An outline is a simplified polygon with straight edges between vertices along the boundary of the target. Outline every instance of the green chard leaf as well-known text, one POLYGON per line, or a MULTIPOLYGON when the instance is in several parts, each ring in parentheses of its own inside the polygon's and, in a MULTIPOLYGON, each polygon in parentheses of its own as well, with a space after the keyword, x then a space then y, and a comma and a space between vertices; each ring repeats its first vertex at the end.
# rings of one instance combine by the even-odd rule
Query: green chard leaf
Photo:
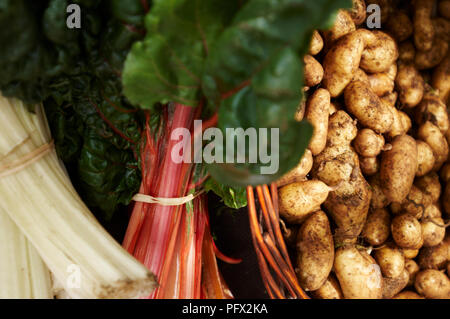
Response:
MULTIPOLYGON (((131 105, 122 93, 122 88, 120 75, 125 58, 133 42, 142 37, 137 33, 132 31, 114 16, 102 22, 102 35, 95 44, 91 43, 85 44, 93 46, 84 62, 89 73, 89 77, 71 77, 69 86, 72 91, 70 103, 76 118, 84 125, 79 129, 81 142, 74 165, 76 167, 72 178, 81 192, 82 197, 89 207, 101 211, 103 220, 109 221, 120 206, 129 204, 133 195, 138 191, 141 180, 140 168, 138 158, 142 127, 144 118, 141 113, 131 105), (81 90, 74 92, 74 87, 81 90)), ((68 138, 61 145, 70 145, 68 138)), ((144 13, 141 7, 141 27, 144 13)), ((139 0, 131 2, 140 4, 139 0)), ((111 13, 118 12, 111 9, 111 13)))
POLYGON ((238 209, 247 205, 247 196, 245 187, 233 187, 227 186, 219 182, 212 178, 209 178, 204 184, 204 189, 207 191, 213 191, 217 195, 222 198, 225 205, 231 208, 238 209))
POLYGON ((224 29, 239 7, 239 1, 207 0, 160 0, 154 2, 152 10, 146 17, 147 36, 143 41, 135 43, 126 61, 123 79, 125 95, 134 103, 147 109, 157 102, 166 103, 171 101, 195 107, 199 104, 202 74, 209 47, 224 29))
MULTIPOLYGON (((227 1, 217 0, 208 1, 196 0, 159 0, 146 18, 147 35, 143 41, 135 43, 126 61, 123 79, 125 94, 134 103, 146 109, 155 103, 172 101, 196 107, 202 99, 206 99, 208 108, 214 111, 219 108, 219 126, 225 137, 225 145, 233 145, 234 138, 226 135, 227 128, 269 129, 268 142, 264 144, 264 139, 247 143, 244 152, 245 163, 238 163, 237 159, 208 165, 209 171, 216 180, 226 185, 238 186, 262 184, 274 181, 296 165, 303 154, 312 134, 312 127, 306 121, 298 123, 294 121, 295 110, 302 98, 303 76, 302 56, 306 53, 313 30, 329 28, 339 8, 351 7, 351 0, 250 0, 246 1, 234 0, 227 1), (250 161, 250 155, 269 149, 271 160, 278 163, 278 169, 272 172, 262 170, 268 166, 267 160, 250 161), (271 129, 278 128, 279 142, 271 140, 271 129)), ((225 146, 215 145, 217 151, 224 153, 225 146)))
MULTIPOLYGON (((222 94, 229 92, 238 87, 244 82, 249 81, 281 50, 288 47, 299 53, 299 57, 306 53, 313 30, 326 28, 330 26, 329 16, 342 7, 351 7, 351 0, 280 0, 276 1, 270 0, 250 0, 237 14, 230 27, 225 30, 213 45, 205 69, 203 83, 203 89, 205 94, 212 102, 219 103, 222 94)), ((296 83, 299 87, 302 83, 296 83)))
MULTIPOLYGON (((231 97, 223 101, 219 111, 219 126, 224 132, 229 128, 241 127, 245 130, 254 128, 258 131, 267 129, 267 138, 252 142, 247 140, 244 157, 248 159, 253 154, 261 155, 260 151, 265 151, 269 158, 264 163, 260 156, 258 161, 253 163, 238 163, 238 152, 237 143, 231 136, 234 156, 233 164, 214 164, 210 166, 210 173, 219 180, 224 181, 229 185, 241 186, 266 184, 280 177, 297 164, 307 146, 313 130, 311 125, 306 120, 299 123, 294 120, 294 114, 301 96, 301 92, 297 85, 302 79, 303 74, 301 64, 296 54, 289 47, 275 55, 268 63, 253 79, 250 85, 231 97), (272 140, 272 129, 279 131, 275 135, 272 140), (286 113, 293 115, 286 118, 286 113)), ((255 134, 257 140, 262 136, 255 134)), ((226 135, 226 146, 229 141, 226 135)))
POLYGON ((125 113, 112 107, 110 103, 124 108, 128 105, 118 96, 108 95, 107 97, 95 94, 99 91, 92 90, 89 96, 73 100, 71 105, 58 106, 52 99, 45 102, 46 111, 50 123, 58 154, 69 168, 72 180, 83 199, 90 208, 94 208, 101 211, 104 219, 109 220, 120 205, 128 205, 132 197, 139 189, 141 178, 137 156, 139 151, 140 131, 141 124, 136 113, 125 113), (107 122, 103 119, 107 117, 107 122))
POLYGON ((132 106, 122 93, 121 75, 124 61, 133 43, 143 38, 144 20, 146 12, 144 5, 150 1, 132 0, 41 0, 37 1, 21 0, 0 0, 0 42, 6 49, 0 51, 0 68, 2 72, 0 79, 0 89, 5 95, 18 97, 30 104, 43 102, 55 142, 57 152, 68 168, 71 179, 80 195, 93 212, 105 222, 123 205, 128 205, 133 195, 138 191, 141 179, 138 157, 143 117, 141 112, 132 106), (66 25, 66 8, 71 2, 81 5, 82 29, 68 29, 66 25))
MULTIPOLYGON (((239 164, 236 157, 235 164, 219 163, 210 166, 210 173, 217 179, 229 185, 242 186, 269 183, 277 179, 294 167, 303 154, 312 135, 312 126, 305 121, 298 123, 294 120, 294 115, 299 102, 302 98, 303 76, 303 68, 301 62, 301 56, 306 53, 313 29, 328 28, 330 20, 328 17, 341 7, 350 6, 349 1, 314 1, 292 0, 275 1, 267 0, 250 1, 236 16, 231 26, 222 34, 213 47, 206 66, 203 81, 203 90, 212 104, 221 103, 219 114, 219 127, 224 131, 228 128, 279 128, 279 138, 278 145, 273 145, 269 134, 267 149, 273 149, 270 163, 278 163, 278 169, 275 173, 263 174, 262 169, 268 163, 249 163, 239 164), (244 82, 251 82, 248 86, 233 96, 220 102, 223 94, 239 88, 244 82)), ((261 148, 260 141, 252 144, 249 140, 245 150, 245 157, 249 158, 250 154, 260 154, 261 148)), ((236 145, 235 141, 227 141, 226 134, 225 144, 236 145)))
MULTIPOLYGON (((82 29, 67 29, 65 12, 69 1, 65 0, 35 1, 17 0, 0 0, 0 43, 7 49, 0 51, 0 68, 2 72, 0 79, 0 89, 4 95, 17 97, 28 103, 39 103, 52 95, 54 85, 59 84, 60 80, 79 73, 81 69, 80 62, 83 58, 83 42, 88 39, 91 41, 98 36, 98 31, 93 23, 86 23, 82 29)), ((92 9, 82 8, 82 19, 86 21, 98 21, 99 17, 92 9)))

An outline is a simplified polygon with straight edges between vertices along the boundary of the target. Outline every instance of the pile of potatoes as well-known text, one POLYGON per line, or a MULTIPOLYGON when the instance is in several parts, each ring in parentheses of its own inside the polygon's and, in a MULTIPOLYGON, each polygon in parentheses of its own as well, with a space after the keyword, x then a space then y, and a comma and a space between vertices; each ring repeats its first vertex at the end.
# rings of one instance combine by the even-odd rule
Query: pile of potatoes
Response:
POLYGON ((381 298, 410 299, 429 298, 450 299, 450 231, 447 227, 450 214, 450 171, 449 150, 450 138, 448 105, 450 88, 450 52, 449 48, 450 0, 417 0, 413 1, 377 0, 354 0, 353 10, 340 10, 330 31, 314 31, 308 55, 304 56, 305 72, 305 100, 301 104, 296 115, 297 120, 307 119, 315 128, 308 148, 297 167, 277 181, 279 196, 280 213, 285 224, 285 239, 295 251, 297 277, 303 288, 315 298, 381 298), (378 4, 381 9, 381 29, 368 29, 366 8, 369 4, 378 4))

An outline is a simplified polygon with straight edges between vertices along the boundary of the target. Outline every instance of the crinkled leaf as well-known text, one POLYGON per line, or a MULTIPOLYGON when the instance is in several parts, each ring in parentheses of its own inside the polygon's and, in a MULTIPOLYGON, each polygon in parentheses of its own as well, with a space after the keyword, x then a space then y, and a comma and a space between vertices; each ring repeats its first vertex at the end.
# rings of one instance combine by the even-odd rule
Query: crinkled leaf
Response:
POLYGON ((46 101, 46 109, 58 153, 61 158, 72 170, 72 179, 83 198, 89 207, 99 209, 103 214, 103 219, 108 220, 121 204, 126 206, 139 188, 141 179, 138 161, 134 154, 139 151, 140 129, 141 125, 135 113, 124 113, 112 107, 110 102, 125 108, 126 104, 119 96, 107 95, 109 102, 99 95, 95 95, 92 90, 88 97, 74 100, 71 106, 59 106, 50 101, 46 101), (98 114, 108 118, 109 125, 98 114), (120 132, 123 136, 116 134, 120 132))
POLYGON ((16 0, 0 0, 0 43, 5 49, 0 51, 0 69, 2 73, 0 80, 0 88, 4 95, 17 97, 28 103, 38 103, 49 97, 62 79, 79 74, 81 70, 80 62, 84 56, 82 49, 85 42, 91 41, 99 35, 99 29, 95 27, 100 18, 97 13, 85 7, 81 12, 84 23, 82 29, 68 29, 66 25, 65 8, 70 2, 66 0, 36 1, 16 0))
POLYGON ((122 93, 121 74, 124 60, 134 42, 143 38, 138 28, 143 28, 145 12, 142 0, 41 0, 37 1, 17 0, 0 0, 0 42, 6 50, 0 50, 0 89, 7 95, 12 95, 30 103, 43 102, 46 110, 58 154, 68 168, 71 178, 82 198, 93 211, 101 214, 103 220, 108 220, 121 205, 129 203, 133 195, 138 191, 141 179, 137 157, 142 125, 142 116, 128 101, 122 93), (68 29, 66 25, 66 7, 70 2, 81 5, 82 29, 68 29))

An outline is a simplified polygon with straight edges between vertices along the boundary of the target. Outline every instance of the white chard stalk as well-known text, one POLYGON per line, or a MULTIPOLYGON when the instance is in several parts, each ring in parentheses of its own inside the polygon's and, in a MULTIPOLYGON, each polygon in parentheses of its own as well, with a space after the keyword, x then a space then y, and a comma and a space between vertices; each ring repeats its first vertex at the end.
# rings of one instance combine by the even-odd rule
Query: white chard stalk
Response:
POLYGON ((7 214, 0 212, 0 299, 53 299, 53 293, 50 273, 47 267, 44 263, 36 250, 29 242, 7 214))
POLYGON ((125 250, 106 232, 79 197, 58 158, 53 148, 35 161, 21 166, 16 164, 51 142, 51 136, 42 106, 37 106, 34 114, 29 112, 20 100, 0 97, 0 212, 6 213, 15 223, 33 245, 55 277, 71 298, 137 298, 149 295, 157 285, 152 273, 125 250))

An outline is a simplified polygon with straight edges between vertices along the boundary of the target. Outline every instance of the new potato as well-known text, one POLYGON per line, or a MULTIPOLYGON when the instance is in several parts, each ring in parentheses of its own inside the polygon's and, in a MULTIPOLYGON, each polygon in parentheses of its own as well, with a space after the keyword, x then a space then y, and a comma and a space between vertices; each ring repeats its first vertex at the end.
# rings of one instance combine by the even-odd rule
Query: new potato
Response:
POLYGON ((375 94, 381 97, 393 93, 394 88, 395 84, 394 82, 396 77, 397 71, 397 67, 396 63, 393 63, 386 72, 376 73, 367 75, 367 79, 369 83, 371 88, 375 94))
POLYGON ((393 238, 395 242, 399 247, 411 249, 418 249, 422 247, 423 243, 423 239, 421 226, 418 220, 413 216, 409 214, 403 214, 395 216, 392 220, 391 225, 391 233, 393 238))
POLYGON ((417 259, 419 265, 421 269, 443 269, 446 265, 448 260, 450 260, 450 235, 447 235, 443 241, 437 245, 432 247, 425 247, 421 249, 419 255, 417 259))
POLYGON ((415 108, 416 114, 415 118, 418 125, 422 124, 429 121, 439 128, 443 134, 449 129, 449 120, 447 108, 440 98, 436 93, 426 92, 420 104, 415 108))
POLYGON ((329 91, 332 97, 336 97, 340 95, 351 80, 359 66, 361 60, 361 56, 364 49, 364 39, 361 35, 361 31, 355 31, 350 33, 349 33, 342 37, 330 48, 325 57, 323 63, 324 72, 323 83, 324 87, 329 91))
POLYGON ((303 59, 304 65, 304 82, 306 86, 310 87, 318 85, 322 80, 323 76, 323 71, 324 73, 322 66, 313 56, 309 55, 305 55, 303 59))
POLYGON ((412 125, 412 124, 407 114, 402 111, 400 111, 393 105, 388 104, 385 99, 381 99, 387 106, 390 110, 393 116, 393 121, 391 126, 389 130, 386 135, 391 140, 397 136, 407 134, 410 129, 412 125))
POLYGON ((425 210, 428 206, 432 204, 432 197, 422 191, 414 185, 410 188, 410 191, 405 199, 401 204, 401 208, 403 213, 407 213, 413 216, 419 220, 423 215, 425 210))
POLYGON ((370 205, 372 209, 378 209, 383 208, 389 205, 391 202, 387 197, 384 192, 382 188, 379 174, 374 174, 376 175, 371 176, 369 180, 372 192, 372 196, 370 205))
POLYGON ((332 45, 335 41, 347 34, 352 32, 356 30, 356 27, 350 12, 346 10, 339 10, 333 25, 330 29, 323 32, 325 40, 328 46, 332 45))
POLYGON ((395 137, 391 143, 392 147, 390 150, 383 152, 380 167, 380 184, 386 197, 391 201, 401 203, 407 196, 412 186, 417 169, 418 164, 417 159, 417 146, 415 141, 410 135, 402 135, 395 137))
POLYGON ((402 251, 393 244, 387 244, 375 250, 374 251, 374 257, 380 267, 383 277, 392 278, 396 278, 402 275, 405 268, 405 260, 402 251))
POLYGON ((408 259, 412 259, 416 257, 417 257, 418 253, 419 253, 419 249, 412 249, 402 248, 402 250, 404 257, 408 259))
POLYGON ((328 196, 330 189, 326 184, 319 180, 306 180, 308 181, 297 182, 286 185, 279 189, 279 205, 280 213, 288 222, 295 223, 300 223, 312 213, 320 209, 320 205, 325 201, 328 196))
POLYGON ((426 143, 424 141, 418 140, 415 142, 417 143, 418 159, 418 169, 416 173, 416 176, 423 176, 428 173, 433 169, 435 162, 435 160, 432 148, 426 143))
POLYGON ((372 257, 364 251, 359 250, 353 246, 348 246, 344 247, 338 248, 335 254, 334 270, 341 287, 343 294, 346 299, 378 299, 382 298, 383 288, 383 280, 380 268, 372 257))
POLYGON ((371 193, 368 183, 364 178, 360 170, 358 157, 355 151, 350 146, 351 141, 355 138, 357 130, 354 122, 348 114, 343 111, 339 110, 330 117, 329 122, 326 148, 314 158, 314 163, 312 173, 314 177, 335 188, 329 195, 324 203, 324 207, 333 219, 337 226, 335 233, 337 242, 354 242, 360 234, 365 222, 371 199, 371 193))
POLYGON ((376 156, 374 157, 363 157, 359 156, 360 167, 363 174, 367 176, 371 176, 376 174, 379 170, 380 164, 379 160, 376 156))
POLYGON ((414 63, 418 70, 423 70, 432 68, 438 65, 444 58, 448 51, 448 40, 440 38, 434 38, 433 45, 431 49, 427 51, 417 51, 415 57, 414 63))
POLYGON ((388 20, 390 16, 393 12, 393 7, 391 1, 393 0, 366 0, 365 2, 367 7, 368 6, 375 4, 381 11, 381 17, 380 21, 382 25, 388 20))
POLYGON ((414 62, 415 55, 416 51, 413 43, 409 41, 405 41, 399 44, 399 56, 398 60, 406 64, 410 64, 414 62))
POLYGON ((323 40, 320 34, 317 30, 314 30, 310 44, 309 49, 309 54, 315 56, 313 55, 317 55, 322 49, 324 45, 323 40))
POLYGON ((415 277, 420 270, 419 266, 418 265, 414 260, 410 259, 406 259, 405 262, 405 268, 407 271, 409 275, 408 286, 413 286, 415 281, 415 277))
MULTIPOLYGON (((356 298, 390 298, 399 299, 450 298, 450 281, 445 273, 450 267, 450 238, 445 224, 450 216, 449 112, 447 106, 450 87, 449 68, 450 20, 446 17, 449 0, 415 0, 410 4, 389 0, 353 0, 353 9, 339 10, 332 29, 313 32, 308 54, 304 58, 305 96, 296 115, 296 120, 306 119, 314 126, 314 132, 306 153, 296 168, 278 180, 280 215, 292 225, 283 226, 287 231, 285 235, 296 242, 296 271, 299 282, 313 297, 327 299, 356 298), (365 5, 378 4, 382 12, 382 30, 368 29, 364 23, 366 16, 365 5)), ((367 23, 375 21, 371 15, 367 23)))
POLYGON ((338 282, 336 278, 333 274, 330 274, 330 275, 322 286, 318 289, 312 292, 313 297, 319 299, 344 299, 344 297, 338 282))
POLYGON ((395 85, 397 90, 399 94, 399 100, 401 104, 405 106, 410 108, 414 107, 418 105, 422 99, 424 91, 424 81, 421 75, 414 65, 410 64, 400 63, 399 62, 397 75, 395 81, 395 85))
POLYGON ((419 50, 423 51, 427 51, 432 48, 434 33, 434 29, 431 18, 434 4, 436 0, 415 0, 414 5, 414 15, 413 19, 414 33, 414 41, 415 45, 419 50))
POLYGON ((401 292, 392 298, 393 299, 425 299, 425 298, 416 293, 412 291, 403 291, 401 292))
POLYGON ((376 133, 371 129, 365 128, 366 129, 359 130, 357 135, 353 143, 355 149, 358 154, 365 157, 374 157, 380 154, 383 149, 384 151, 385 142, 384 137, 376 133))
POLYGON ((370 210, 365 224, 362 233, 362 235, 366 242, 373 246, 378 246, 384 243, 388 238, 390 234, 390 215, 386 208, 381 208, 379 209, 374 209, 370 210))
POLYGON ((322 210, 314 213, 309 217, 305 221, 300 227, 297 238, 297 267, 296 272, 300 283, 305 290, 312 291, 319 289, 324 284, 328 277, 332 268, 334 259, 334 245, 333 238, 327 216, 322 210))
POLYGON ((450 87, 450 51, 440 64, 434 69, 432 77, 432 87, 438 90, 440 99, 445 103, 447 103, 449 99, 450 87))
POLYGON ((435 31, 435 36, 434 40, 438 39, 443 40, 449 42, 450 40, 450 20, 440 17, 436 17, 432 19, 432 21, 435 31))
POLYGON ((365 40, 365 46, 361 58, 360 67, 367 72, 373 73, 386 72, 389 68, 398 58, 398 48, 394 39, 389 35, 381 31, 375 30, 371 32, 364 32, 363 36, 365 40))
POLYGON ((448 183, 450 180, 450 163, 446 163, 441 169, 440 172, 440 176, 441 180, 445 183, 448 183))
POLYGON ((429 121, 428 121, 419 126, 417 133, 418 138, 422 140, 428 144, 432 148, 435 161, 433 168, 433 170, 438 170, 443 164, 447 160, 449 151, 449 147, 446 140, 444 136, 438 127, 429 121))
POLYGON ((372 90, 369 85, 361 81, 352 81, 345 89, 344 93, 345 103, 348 111, 356 117, 361 124, 373 130, 378 133, 384 133, 390 130, 393 120, 393 115, 388 106, 380 100, 380 99, 372 90))
POLYGON ((399 276, 394 278, 384 277, 383 278, 383 287, 382 298, 385 299, 390 299, 392 298, 405 288, 408 284, 409 280, 409 274, 407 270, 403 268, 403 270, 399 276))
POLYGON ((313 135, 311 139, 308 147, 311 151, 312 155, 316 155, 323 151, 326 145, 327 138, 328 124, 329 113, 330 103, 330 96, 329 92, 325 89, 319 88, 308 98, 306 107, 305 118, 312 124, 314 128, 313 135))
POLYGON ((405 11, 399 11, 393 12, 390 16, 386 26, 388 30, 397 41, 401 42, 409 38, 413 33, 413 25, 411 20, 408 15, 405 11))
POLYGON ((415 283, 415 288, 418 293, 422 295, 426 298, 433 299, 450 299, 450 280, 443 272, 436 270, 432 269, 428 269, 419 272, 416 276, 415 283))
POLYGON ((437 202, 439 199, 441 195, 441 191, 442 187, 440 181, 439 182, 439 177, 436 172, 432 172, 424 176, 415 179, 414 185, 418 187, 422 192, 430 196, 433 203, 437 202))
POLYGON ((445 229, 444 224, 445 224, 444 220, 440 217, 431 217, 421 221, 422 231, 424 243, 423 244, 424 247, 430 247, 435 246, 442 242, 445 236, 445 229))

